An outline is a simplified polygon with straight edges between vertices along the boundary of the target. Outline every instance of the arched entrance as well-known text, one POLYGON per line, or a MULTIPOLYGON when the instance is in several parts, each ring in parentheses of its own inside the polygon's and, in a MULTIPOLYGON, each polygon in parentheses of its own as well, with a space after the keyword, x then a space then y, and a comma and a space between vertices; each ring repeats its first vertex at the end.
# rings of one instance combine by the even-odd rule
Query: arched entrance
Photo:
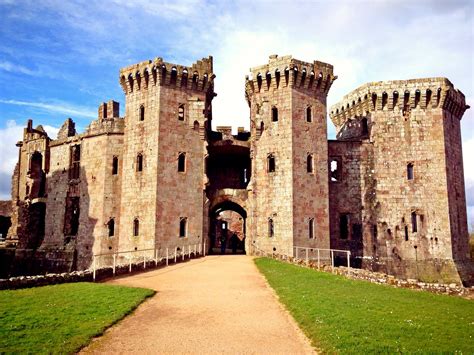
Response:
POLYGON ((244 208, 237 203, 230 200, 225 200, 212 206, 209 211, 210 224, 209 233, 210 246, 209 251, 210 254, 245 254, 246 226, 247 213, 244 208))

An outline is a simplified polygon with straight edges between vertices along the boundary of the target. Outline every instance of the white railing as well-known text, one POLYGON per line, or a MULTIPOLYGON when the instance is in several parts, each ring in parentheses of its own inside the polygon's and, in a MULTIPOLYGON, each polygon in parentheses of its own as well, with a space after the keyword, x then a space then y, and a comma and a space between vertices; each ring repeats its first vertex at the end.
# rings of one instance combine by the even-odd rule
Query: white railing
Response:
POLYGON ((350 260, 351 252, 348 250, 330 249, 310 247, 304 247, 294 246, 292 251, 289 250, 288 253, 275 252, 271 250, 267 251, 263 249, 256 244, 252 244, 251 246, 253 249, 254 254, 274 257, 276 256, 287 259, 287 258, 292 257, 298 260, 304 260, 308 266, 310 261, 316 261, 318 270, 321 269, 322 262, 326 262, 330 260, 332 273, 334 272, 335 264, 334 259, 336 254, 341 254, 345 255, 346 259, 347 267, 350 273, 350 260))
POLYGON ((156 267, 159 262, 165 261, 165 265, 168 267, 170 260, 175 263, 181 260, 184 261, 186 257, 190 260, 192 255, 197 256, 206 256, 206 241, 202 244, 193 244, 171 248, 154 248, 104 253, 94 254, 92 258, 92 265, 93 279, 95 282, 97 270, 104 268, 112 268, 112 274, 115 275, 117 268, 127 266, 130 273, 132 270, 132 266, 143 263, 143 269, 146 269, 148 263, 152 263, 156 267))
POLYGON ((332 271, 334 271, 334 260, 335 254, 344 254, 346 257, 347 268, 350 270, 350 257, 351 253, 349 250, 327 249, 322 248, 302 247, 294 246, 294 256, 296 259, 305 260, 306 264, 313 260, 317 261, 317 266, 319 270, 321 266, 321 260, 325 260, 330 259, 331 263, 332 271), (301 257, 301 253, 303 253, 303 257, 301 257))

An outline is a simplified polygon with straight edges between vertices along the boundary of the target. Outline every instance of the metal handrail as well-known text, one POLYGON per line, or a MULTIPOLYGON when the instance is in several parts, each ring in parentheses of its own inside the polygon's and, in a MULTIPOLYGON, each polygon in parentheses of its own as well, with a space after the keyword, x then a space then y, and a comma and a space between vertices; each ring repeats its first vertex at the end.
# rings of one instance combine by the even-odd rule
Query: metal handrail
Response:
POLYGON ((206 242, 202 243, 190 244, 182 246, 176 246, 172 249, 174 253, 170 253, 170 248, 168 247, 164 249, 160 248, 151 248, 132 250, 101 253, 93 254, 92 258, 93 258, 92 264, 93 280, 95 281, 96 277, 97 267, 96 263, 99 258, 103 256, 113 256, 112 266, 113 274, 114 276, 116 273, 116 269, 118 266, 129 265, 129 272, 132 272, 133 256, 143 252, 143 267, 145 270, 147 261, 154 260, 155 266, 156 267, 159 261, 166 260, 166 266, 170 265, 168 260, 173 259, 175 264, 178 260, 178 256, 182 256, 182 261, 184 261, 187 253, 188 258, 190 259, 192 254, 206 256, 206 242), (124 263, 117 262, 117 257, 122 254, 129 254, 128 261, 124 263), (145 253, 150 251, 154 251, 153 258, 147 258, 145 253), (159 251, 166 250, 166 254, 158 257, 159 251), (178 253, 178 248, 180 249, 180 253, 178 253))

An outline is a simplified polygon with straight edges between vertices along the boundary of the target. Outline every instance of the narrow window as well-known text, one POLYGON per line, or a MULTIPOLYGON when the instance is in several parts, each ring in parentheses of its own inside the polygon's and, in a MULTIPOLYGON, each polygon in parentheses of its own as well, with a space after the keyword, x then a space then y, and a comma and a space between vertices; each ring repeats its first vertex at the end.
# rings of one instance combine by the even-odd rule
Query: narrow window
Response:
POLYGON ((284 72, 285 78, 285 83, 287 87, 289 84, 289 69, 288 67, 284 69, 286 70, 284 72))
POLYGON ((311 106, 308 106, 306 110, 306 121, 308 122, 312 122, 312 113, 311 106))
POLYGON ((186 160, 186 153, 179 153, 178 160, 178 172, 185 172, 186 160))
POLYGON ((79 197, 66 197, 66 206, 64 222, 64 234, 67 236, 73 236, 77 235, 79 226, 80 206, 80 201, 79 197))
POLYGON ((187 236, 187 219, 186 217, 182 217, 180 218, 179 231, 179 237, 183 238, 187 236))
POLYGON ((436 106, 439 106, 441 98, 441 90, 442 92, 441 88, 438 88, 437 93, 436 102, 436 106))
POLYGON ((139 236, 139 219, 137 218, 135 218, 133 222, 133 236, 139 236))
POLYGON ((408 165, 407 163, 407 179, 409 180, 413 180, 414 176, 414 174, 413 167, 414 167, 413 163, 409 163, 408 165))
POLYGON ((258 73, 257 78, 258 91, 260 92, 262 84, 262 77, 261 73, 258 73))
POLYGON ((306 68, 303 68, 302 73, 302 75, 300 83, 300 87, 303 87, 304 85, 304 84, 306 77, 306 68))
POLYGON ((188 77, 188 73, 187 69, 183 69, 181 83, 181 87, 187 87, 188 77))
POLYGON ((398 106, 399 93, 396 91, 394 92, 393 93, 393 106, 394 108, 398 106))
POLYGON ((278 109, 276 107, 272 107, 272 120, 273 122, 277 122, 278 120, 278 109))
POLYGON ((368 135, 369 131, 368 133, 368 122, 367 118, 363 117, 365 118, 362 118, 361 122, 362 130, 362 135, 368 135))
POLYGON ((341 179, 341 167, 340 158, 331 158, 330 163, 329 169, 330 171, 330 181, 333 182, 339 182, 341 179))
POLYGON ((276 165, 275 158, 271 153, 267 158, 267 171, 270 172, 275 172, 276 168, 276 165))
POLYGON ((431 102, 432 91, 429 89, 427 89, 426 94, 426 107, 428 108, 431 102))
POLYGON ((410 97, 410 93, 409 91, 405 91, 404 95, 403 108, 403 112, 405 113, 410 111, 410 103, 409 101, 410 97))
POLYGON ((178 120, 180 121, 184 121, 185 115, 185 106, 184 104, 180 104, 178 108, 178 120))
POLYGON ((417 216, 415 211, 414 210, 411 214, 412 233, 416 233, 417 231, 417 216))
POLYGON ((308 174, 309 173, 313 173, 313 156, 310 154, 307 155, 307 159, 306 163, 307 163, 306 165, 308 174))
POLYGON ((108 222, 107 224, 108 228, 108 236, 110 237, 114 236, 115 222, 113 218, 111 218, 108 222))
POLYGON ((382 109, 385 109, 388 101, 388 95, 385 91, 382 95, 382 109))
POLYGON ((279 69, 276 69, 275 74, 276 87, 279 88, 280 78, 280 73, 279 69))
POLYGON ((193 73, 192 82, 192 89, 197 89, 198 85, 199 76, 197 72, 195 72, 193 73))
POLYGON ((79 145, 75 145, 71 147, 70 154, 70 179, 78 179, 80 176, 80 166, 81 150, 81 146, 79 145))
POLYGON ((145 109, 143 105, 141 105, 139 110, 140 120, 140 121, 144 121, 145 117, 145 109))
POLYGON ((274 237, 274 222, 272 218, 269 218, 268 221, 268 236, 271 237, 269 238, 274 237))
POLYGON ((137 172, 141 172, 143 169, 143 157, 141 153, 137 155, 136 162, 136 170, 137 172))
POLYGON ((177 71, 176 67, 173 67, 171 70, 170 81, 170 85, 175 85, 177 81, 177 71))
POLYGON ((193 125, 193 129, 196 131, 199 131, 199 122, 196 120, 195 120, 193 125))
POLYGON ((347 214, 341 214, 340 217, 339 225, 340 233, 340 239, 347 239, 349 234, 349 215, 347 214))
POLYGON ((374 241, 376 240, 378 235, 378 231, 377 224, 373 224, 372 229, 372 233, 374 241))
POLYGON ((415 93, 415 107, 416 109, 419 105, 420 100, 421 98, 421 94, 420 90, 416 90, 415 93))
POLYGON ((271 73, 269 72, 266 73, 266 78, 267 90, 271 89, 270 88, 271 82, 271 73))
POLYGON ((408 226, 406 226, 404 227, 405 237, 405 241, 408 241, 409 237, 408 232, 408 226))
POLYGON ((309 239, 314 239, 314 218, 310 218, 308 223, 308 227, 309 239))
POLYGON ((117 175, 118 173, 118 157, 114 156, 113 158, 112 165, 112 175, 117 175))

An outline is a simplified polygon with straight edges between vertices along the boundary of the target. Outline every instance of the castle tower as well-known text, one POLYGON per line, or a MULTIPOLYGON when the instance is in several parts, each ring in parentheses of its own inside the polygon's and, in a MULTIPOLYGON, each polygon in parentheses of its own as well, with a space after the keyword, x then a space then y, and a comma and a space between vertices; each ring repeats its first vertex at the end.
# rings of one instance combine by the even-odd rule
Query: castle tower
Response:
POLYGON ((123 160, 122 200, 120 226, 120 250, 128 250, 171 246, 202 242, 204 162, 205 138, 207 119, 211 117, 211 101, 214 96, 213 88, 212 57, 201 60, 189 67, 167 63, 160 58, 139 63, 120 70, 120 82, 126 97, 126 121, 123 160))
POLYGON ((381 270, 399 276, 417 278, 427 281, 460 282, 459 273, 468 267, 468 237, 460 127, 460 120, 467 107, 464 96, 450 81, 444 78, 421 79, 368 83, 346 95, 342 101, 331 108, 331 118, 336 127, 338 141, 330 143, 330 160, 339 155, 342 173, 339 181, 330 183, 331 199, 331 245, 342 247, 355 243, 361 227, 363 266, 381 270), (352 178, 344 172, 356 172, 352 178))
POLYGON ((263 249, 293 255, 293 246, 329 248, 327 143, 326 98, 332 83, 336 78, 331 65, 317 61, 307 63, 294 59, 290 56, 281 57, 271 55, 268 64, 251 69, 251 77, 246 77, 246 97, 250 107, 251 130, 252 178, 250 182, 252 213, 250 220, 252 243, 263 249))

